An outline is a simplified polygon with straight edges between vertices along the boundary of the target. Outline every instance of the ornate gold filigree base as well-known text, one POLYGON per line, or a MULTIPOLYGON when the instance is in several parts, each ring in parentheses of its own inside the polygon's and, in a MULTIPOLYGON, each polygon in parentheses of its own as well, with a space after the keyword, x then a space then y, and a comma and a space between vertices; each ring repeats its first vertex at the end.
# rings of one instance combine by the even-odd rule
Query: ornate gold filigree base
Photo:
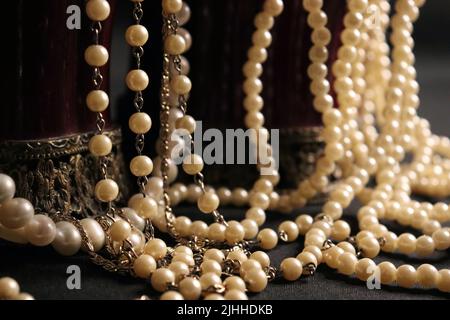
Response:
MULTIPOLYGON (((87 148, 88 142, 93 132, 43 140, 19 141, 7 141, 0 144, 0 171, 11 175, 16 182, 17 190, 15 195, 28 199, 34 204, 36 212, 43 212, 51 215, 57 212, 81 217, 97 215, 103 211, 94 197, 93 189, 99 178, 99 168, 97 159, 90 154, 87 148)), ((121 191, 118 201, 126 198, 128 194, 123 156, 120 148, 121 140, 121 133, 120 129, 104 131, 111 139, 113 143, 113 151, 108 157, 108 175, 116 180, 119 184, 121 191)))

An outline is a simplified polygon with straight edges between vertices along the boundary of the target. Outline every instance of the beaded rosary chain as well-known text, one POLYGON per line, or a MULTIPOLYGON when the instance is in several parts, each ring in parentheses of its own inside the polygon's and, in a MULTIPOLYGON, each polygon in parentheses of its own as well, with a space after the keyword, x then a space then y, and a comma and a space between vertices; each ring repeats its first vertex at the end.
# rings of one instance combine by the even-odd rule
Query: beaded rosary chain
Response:
MULTIPOLYGON (((41 246, 51 244, 61 255, 72 255, 85 247, 94 262, 109 271, 123 273, 148 280, 155 290, 162 293, 161 299, 247 299, 247 292, 261 293, 276 276, 291 281, 314 274, 321 263, 341 273, 367 282, 373 271, 378 273, 382 284, 410 288, 416 286, 450 292, 450 269, 438 270, 430 264, 395 266, 386 260, 376 265, 373 259, 383 252, 426 257, 450 247, 450 229, 442 225, 450 220, 450 210, 447 204, 411 200, 412 193, 443 197, 450 195, 450 139, 431 134, 428 122, 417 115, 419 101, 414 60, 412 30, 424 0, 397 0, 390 18, 391 7, 388 0, 348 0, 336 59, 328 71, 329 47, 332 38, 322 0, 301 0, 311 32, 310 64, 307 70, 314 107, 322 115, 325 149, 311 176, 299 183, 296 189, 280 193, 275 189, 280 179, 264 122, 261 74, 272 40, 270 31, 283 9, 282 0, 265 0, 261 11, 255 16, 252 43, 242 70, 246 127, 255 131, 250 140, 259 149, 268 150, 269 159, 257 158, 260 175, 250 190, 239 188, 232 191, 224 187, 216 189, 204 184, 203 160, 189 145, 191 153, 184 156, 181 168, 195 180, 189 187, 175 181, 179 170, 170 155, 177 145, 171 139, 175 130, 182 130, 191 140, 197 122, 188 113, 188 100, 192 85, 189 76, 189 62, 183 55, 192 44, 192 37, 184 27, 190 16, 190 8, 181 0, 162 0, 163 71, 161 76, 160 109, 161 128, 157 146, 158 156, 153 161, 143 154, 144 136, 151 128, 151 117, 143 111, 144 102, 142 91, 148 87, 149 78, 140 65, 149 31, 140 23, 144 12, 143 0, 132 0, 134 24, 127 29, 125 37, 132 50, 135 66, 126 77, 126 86, 136 94, 133 103, 135 111, 129 119, 130 130, 136 134, 136 157, 130 162, 130 170, 137 178, 140 192, 129 199, 127 208, 114 209, 112 203, 118 195, 117 183, 107 178, 107 157, 113 145, 103 131, 105 124, 102 113, 108 106, 108 96, 101 88, 102 77, 99 68, 107 63, 108 51, 98 43, 102 23, 110 14, 107 0, 88 0, 85 11, 93 23, 94 44, 86 49, 85 59, 93 69, 93 88, 86 100, 88 108, 97 114, 97 132, 89 143, 89 151, 99 158, 102 178, 96 185, 96 199, 108 204, 109 210, 103 216, 79 220, 63 219, 56 223, 44 215, 36 215, 29 200, 14 198, 15 184, 10 177, 0 173, 0 236, 10 241, 41 246), (314 196, 329 189, 328 197, 317 216, 301 214, 293 220, 282 221, 276 230, 265 228, 266 210, 288 213, 307 204, 314 196), (277 268, 272 266, 268 252, 281 242, 293 242, 304 235, 304 247, 296 257, 286 257, 277 268), (201 220, 191 221, 187 216, 175 216, 172 207, 185 200, 195 203, 200 211, 215 218, 210 226, 201 220), (219 205, 249 206, 242 221, 227 221, 218 211, 219 205), (352 234, 349 224, 343 220, 345 210, 356 197, 362 204, 357 213, 359 232, 352 234), (396 236, 380 220, 394 221, 423 233, 417 238, 408 232, 396 236), (168 233, 176 243, 172 248, 154 235, 153 224, 161 233, 168 233), (327 79, 330 71, 334 78, 332 86, 327 79), (390 29, 391 49, 385 34, 390 29), (412 162, 404 161, 407 153, 412 155, 412 162), (330 94, 335 91, 337 105, 330 94), (337 181, 330 185, 330 175, 337 181)), ((23 299, 32 297, 20 292, 17 282, 10 278, 0 278, 0 299, 23 299)))

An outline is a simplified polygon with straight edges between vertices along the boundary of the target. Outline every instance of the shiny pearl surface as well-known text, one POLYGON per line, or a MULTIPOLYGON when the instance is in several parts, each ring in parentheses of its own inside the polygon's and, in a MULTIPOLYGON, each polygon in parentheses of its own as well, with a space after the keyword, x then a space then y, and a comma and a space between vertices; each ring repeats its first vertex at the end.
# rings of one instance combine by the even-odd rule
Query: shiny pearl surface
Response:
POLYGON ((80 222, 90 241, 93 246, 94 251, 96 252, 103 248, 105 241, 106 238, 105 233, 99 223, 95 220, 91 218, 85 218, 80 221, 80 222))
POLYGON ((66 221, 60 221, 55 224, 56 228, 56 232, 55 237, 52 243, 53 248, 60 254, 66 256, 70 256, 76 254, 80 250, 82 242, 81 236, 79 231, 73 224, 66 221))
POLYGON ((12 199, 14 196, 16 189, 15 183, 13 179, 9 176, 5 174, 0 173, 0 204, 4 202, 6 200, 12 199))
POLYGON ((13 198, 4 201, 0 207, 0 223, 7 228, 12 229, 17 229, 25 226, 33 218, 34 214, 34 209, 32 204, 28 200, 21 198, 13 198))

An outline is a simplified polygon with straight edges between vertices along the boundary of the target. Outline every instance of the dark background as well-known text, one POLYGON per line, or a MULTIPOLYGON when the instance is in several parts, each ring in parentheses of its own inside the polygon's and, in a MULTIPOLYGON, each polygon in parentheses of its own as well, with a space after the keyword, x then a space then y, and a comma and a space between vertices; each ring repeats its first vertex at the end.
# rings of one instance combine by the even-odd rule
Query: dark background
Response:
MULTIPOLYGON (((29 292, 39 299, 132 299, 144 293, 156 297, 149 285, 139 280, 109 273, 89 262, 83 254, 68 258, 61 257, 50 248, 40 248, 13 245, 0 241, 0 276, 8 275, 18 279, 23 291, 29 292), (82 274, 82 290, 68 290, 66 286, 66 268, 72 264, 80 265, 82 274)), ((450 28, 450 5, 448 1, 429 0, 421 12, 421 17, 415 26, 416 54, 416 64, 421 91, 421 107, 419 113, 430 121, 436 134, 450 135, 450 110, 448 104, 450 100, 450 37, 447 32, 450 28)), ((320 266, 314 277, 304 277, 293 283, 288 283, 283 280, 274 280, 263 293, 249 296, 255 299, 441 299, 450 298, 450 295, 441 293, 436 290, 404 289, 395 287, 383 286, 381 290, 368 290, 363 282, 356 279, 340 275, 325 266, 320 266)), ((123 78, 129 67, 129 49, 123 40, 123 31, 129 23, 129 1, 119 1, 116 19, 116 27, 113 40, 111 86, 113 106, 115 118, 119 119, 121 100, 127 97, 126 90, 123 84, 123 78)), ((296 243, 278 246, 270 255, 273 263, 276 267, 285 256, 295 256, 301 249, 304 240, 300 238, 296 243)), ((408 256, 382 254, 376 261, 389 260, 395 264, 408 263, 418 267, 423 260, 408 256)), ((448 251, 436 254, 426 261, 439 268, 449 268, 450 262, 448 251)), ((294 219, 297 213, 287 216, 275 213, 268 213, 269 226, 275 227, 279 223, 287 218, 294 219)), ((222 211, 227 219, 242 218, 243 210, 227 208, 222 211)), ((346 219, 353 224, 356 204, 349 208, 346 219)), ((319 208, 310 207, 300 212, 318 213, 319 208)), ((406 230, 392 225, 393 231, 398 233, 406 230)), ((177 213, 191 212, 190 208, 181 208, 177 213)), ((195 33, 193 38, 195 46, 195 33)))

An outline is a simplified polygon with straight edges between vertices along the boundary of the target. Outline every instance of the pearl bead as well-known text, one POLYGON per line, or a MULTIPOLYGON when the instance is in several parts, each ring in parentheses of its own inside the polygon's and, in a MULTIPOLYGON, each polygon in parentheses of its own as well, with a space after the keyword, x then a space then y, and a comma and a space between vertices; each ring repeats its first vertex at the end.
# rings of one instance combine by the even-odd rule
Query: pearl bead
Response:
POLYGON ((284 278, 285 279, 289 281, 294 281, 298 279, 301 275, 303 271, 302 263, 297 259, 295 258, 285 258, 281 263, 280 268, 284 278))
POLYGON ((293 222, 291 221, 283 221, 278 228, 278 230, 281 234, 281 232, 285 234, 287 238, 287 242, 291 242, 296 240, 298 238, 299 232, 298 226, 293 222))
POLYGON ((240 275, 243 279, 247 273, 251 270, 257 268, 255 269, 260 269, 262 270, 261 264, 256 260, 252 259, 247 259, 240 264, 240 275))
POLYGON ((16 297, 20 292, 20 288, 18 283, 13 278, 7 277, 4 277, 0 278, 0 299, 12 299, 16 297))
POLYGON ((247 113, 244 119, 244 122, 247 128, 252 128, 257 129, 262 127, 264 123, 264 116, 261 112, 257 111, 251 111, 247 113))
POLYGON ((101 67, 105 65, 107 63, 109 56, 108 52, 106 48, 100 45, 89 45, 85 51, 84 56, 85 60, 90 66, 97 67, 101 67))
POLYGON ((188 30, 187 30, 183 28, 178 28, 177 33, 178 35, 182 36, 185 41, 185 52, 189 50, 191 48, 192 44, 192 37, 188 30))
POLYGON ((439 273, 437 269, 433 266, 429 264, 423 264, 417 268, 417 279, 419 284, 424 288, 436 288, 439 278, 439 273))
POLYGON ((248 298, 246 294, 243 291, 239 290, 232 289, 227 291, 224 296, 225 300, 248 300, 248 298))
POLYGON ((197 220, 199 221, 195 221, 191 224, 190 233, 195 236, 202 239, 206 237, 208 233, 208 226, 205 222, 201 221, 197 220))
POLYGON ((449 248, 450 246, 450 231, 445 229, 439 229, 441 230, 437 230, 432 233, 432 237, 436 248, 438 250, 445 250, 449 248))
POLYGON ((213 286, 222 284, 222 280, 221 279, 217 274, 213 273, 209 272, 211 273, 206 273, 202 275, 201 276, 199 280, 201 285, 202 290, 207 290, 213 286))
POLYGON ((269 31, 262 29, 258 29, 253 33, 252 38, 253 45, 258 46, 265 48, 266 48, 270 45, 272 41, 272 37, 269 31))
POLYGON ((153 170, 153 164, 152 160, 148 157, 143 155, 138 155, 133 158, 130 163, 130 170, 133 175, 139 177, 146 176, 150 174, 153 170))
POLYGON ((169 268, 173 273, 174 271, 176 282, 177 282, 188 275, 190 271, 189 268, 189 267, 185 262, 181 261, 172 261, 170 265, 169 264, 169 268))
POLYGON ((158 205, 156 201, 148 196, 144 197, 141 197, 136 199, 133 203, 129 204, 133 210, 135 210, 137 214, 141 217, 145 219, 155 219, 158 213, 158 205))
POLYGON ((145 44, 148 40, 149 35, 147 30, 144 26, 137 24, 128 27, 125 34, 125 38, 128 44, 131 46, 137 47, 144 46, 145 44))
POLYGON ((400 253, 407 254, 411 254, 415 252, 416 248, 416 239, 414 235, 408 233, 404 233, 399 236, 397 242, 398 250, 400 253))
POLYGON ((177 129, 183 129, 187 131, 188 133, 193 134, 196 128, 196 122, 194 118, 188 115, 186 115, 176 120, 175 125, 177 129))
POLYGON ((90 19, 94 21, 103 21, 109 17, 110 11, 110 6, 107 0, 91 0, 86 3, 86 13, 89 18, 90 19))
POLYGON ((225 231, 225 237, 228 244, 235 244, 243 240, 245 235, 245 230, 241 223, 237 221, 229 221, 225 231))
POLYGON ((223 283, 227 291, 234 290, 238 290, 242 292, 245 292, 246 290, 246 285, 244 281, 241 277, 235 276, 230 276, 225 279, 223 283))
POLYGON ((181 35, 173 34, 169 35, 168 35, 164 41, 164 48, 167 53, 171 55, 179 55, 183 53, 185 51, 186 47, 186 43, 184 39, 181 35))
POLYGON ((80 221, 80 223, 87 235, 92 245, 95 252, 96 252, 102 249, 105 243, 105 239, 106 239, 105 233, 99 223, 95 220, 91 218, 85 218, 80 221))
POLYGON ((141 231, 143 231, 146 225, 146 221, 141 217, 140 217, 134 209, 124 207, 126 208, 121 208, 123 216, 131 223, 131 225, 141 231))
POLYGON ((358 261, 358 260, 354 254, 347 252, 345 252, 339 256, 338 261, 338 272, 346 275, 351 275, 355 272, 355 268, 358 261))
POLYGON ((386 261, 379 264, 378 267, 380 271, 380 282, 383 284, 391 284, 395 281, 396 281, 397 270, 395 266, 391 263, 386 261))
POLYGON ((229 252, 226 258, 226 260, 236 260, 240 262, 240 264, 241 264, 247 260, 248 260, 248 258, 246 254, 240 249, 236 249, 229 252))
POLYGON ((98 200, 104 202, 109 202, 113 201, 117 198, 119 193, 119 189, 117 184, 114 180, 110 179, 105 179, 98 181, 95 187, 95 195, 98 200))
POLYGON ((219 204, 219 199, 217 195, 213 192, 204 192, 199 198, 197 202, 197 205, 200 211, 204 213, 210 213, 214 211, 218 208, 219 204))
POLYGON ((338 241, 342 241, 349 237, 351 231, 350 227, 348 223, 342 220, 337 220, 333 225, 331 229, 331 236, 334 240, 338 241))
POLYGON ((88 93, 88 94, 86 98, 86 104, 89 109, 93 112, 102 112, 106 110, 109 104, 109 98, 107 94, 107 93, 102 90, 93 90, 88 93))
POLYGON ((90 152, 95 156, 99 157, 109 155, 112 149, 112 144, 111 140, 108 136, 101 134, 97 134, 99 135, 94 135, 89 141, 88 147, 90 152))
POLYGON ((355 273, 358 279, 362 281, 367 281, 368 278, 373 275, 376 270, 376 265, 372 259, 366 258, 362 258, 364 259, 359 260, 356 265, 355 268, 355 273))
POLYGON ((255 192, 250 195, 249 202, 251 207, 255 207, 260 208, 264 210, 268 208, 270 204, 270 200, 268 196, 265 194, 261 192, 255 192))
POLYGON ((214 273, 219 276, 221 276, 222 272, 222 268, 219 262, 209 259, 211 260, 205 260, 200 266, 201 273, 203 274, 210 273, 208 272, 214 273))
POLYGON ((142 91, 146 89, 149 83, 149 78, 146 72, 142 70, 138 69, 136 69, 128 72, 128 73, 125 80, 127 85, 130 90, 138 92, 138 91, 142 91))
POLYGON ((164 11, 169 14, 175 14, 179 12, 182 8, 183 4, 183 1, 181 0, 163 0, 162 2, 162 6, 164 11))
POLYGON ((264 271, 260 269, 254 268, 247 272, 245 278, 246 284, 247 282, 247 287, 250 292, 260 292, 264 290, 266 288, 268 281, 267 277, 264 271))
POLYGON ((183 296, 178 292, 176 291, 174 291, 170 290, 172 291, 167 291, 162 294, 160 298, 160 300, 184 300, 183 296))
POLYGON ((195 175, 199 173, 203 170, 204 164, 203 160, 202 160, 201 156, 200 156, 196 154, 191 154, 184 158, 182 166, 183 166, 183 170, 188 174, 191 175, 195 175))
POLYGON ((206 300, 223 300, 225 299, 224 296, 220 295, 221 294, 212 293, 211 294, 207 294, 207 296, 203 299, 206 300))
POLYGON ((316 257, 317 261, 317 265, 321 263, 323 258, 322 250, 319 247, 315 246, 306 246, 306 243, 305 245, 304 252, 309 252, 313 254, 316 257))
POLYGON ((312 266, 317 267, 318 265, 318 261, 316 257, 313 253, 306 251, 302 251, 304 252, 299 253, 296 257, 301 263, 303 267, 303 272, 304 274, 308 274, 309 272, 309 267, 312 266))
POLYGON ((263 6, 264 11, 272 16, 276 16, 280 15, 283 10, 284 6, 283 1, 281 0, 268 0, 264 2, 264 8, 263 6))
POLYGON ((147 113, 143 112, 135 112, 129 119, 129 127, 132 132, 136 134, 144 134, 148 132, 151 128, 152 124, 152 121, 150 117, 147 113))
POLYGON ((384 236, 385 242, 383 247, 383 251, 388 252, 392 252, 396 251, 397 247, 397 235, 392 232, 387 232, 384 236))
POLYGON ((448 269, 443 269, 439 271, 439 277, 437 285, 437 287, 440 291, 447 292, 447 293, 450 292, 450 270, 448 269))
POLYGON ((168 284, 171 284, 175 282, 175 274, 170 270, 166 268, 160 268, 156 270, 152 273, 151 279, 151 283, 154 289, 159 292, 163 292, 167 290, 168 284))
POLYGON ((267 228, 262 230, 258 233, 257 239, 259 242, 260 247, 265 250, 269 250, 274 249, 278 242, 278 236, 274 230, 267 228))
MULTIPOLYGON (((140 231, 136 229, 133 229, 130 235, 127 240, 131 243, 131 245, 136 253, 138 255, 142 254, 144 250, 145 240, 146 240, 144 234, 140 231)), ((114 243, 120 245, 119 241, 114 243)))
POLYGON ((270 263, 270 259, 268 255, 265 252, 261 251, 255 251, 250 255, 250 259, 251 259, 255 260, 259 262, 262 268, 264 268, 269 267, 270 263))
POLYGON ((213 260, 219 263, 220 264, 222 264, 225 259, 225 255, 224 254, 221 250, 213 248, 214 249, 209 249, 205 251, 203 258, 204 261, 209 260, 213 260))
POLYGON ((5 227, 11 229, 17 229, 25 226, 33 218, 34 214, 34 209, 32 204, 28 200, 21 198, 12 198, 4 201, 0 207, 0 223, 5 227))
POLYGON ((414 267, 410 265, 401 265, 397 270, 397 284, 402 287, 409 288, 413 287, 416 283, 417 279, 417 273, 414 267))
POLYGON ((165 257, 167 252, 167 248, 166 244, 163 240, 156 238, 154 238, 149 240, 146 244, 144 248, 145 253, 150 255, 157 260, 159 260, 165 257))
POLYGON ((245 189, 241 188, 237 188, 233 190, 232 194, 233 204, 237 206, 241 206, 245 204, 248 200, 248 193, 245 189))
POLYGON ((257 235, 259 228, 258 229, 258 225, 255 220, 249 219, 245 219, 241 221, 241 225, 243 226, 245 232, 244 237, 244 239, 251 240, 249 239, 254 239, 257 235))
POLYGON ((179 26, 183 26, 185 24, 189 21, 191 15, 191 11, 189 7, 186 2, 185 3, 183 0, 181 9, 178 11, 176 15, 178 19, 179 25, 179 26))
POLYGON ((248 209, 245 216, 247 218, 245 219, 250 219, 255 221, 258 225, 259 226, 263 225, 265 221, 266 217, 266 215, 263 209, 254 207, 249 209, 248 209))
POLYGON ((82 242, 81 236, 79 231, 73 224, 66 221, 60 221, 55 224, 56 228, 55 238, 52 243, 53 248, 60 254, 64 256, 71 256, 75 254, 80 250, 82 242))
POLYGON ((180 292, 186 300, 194 300, 198 299, 201 295, 202 288, 201 285, 200 281, 194 278, 188 277, 187 277, 180 281, 179 286, 179 290, 180 292))
POLYGON ((127 221, 123 220, 116 220, 111 226, 109 230, 109 233, 113 241, 121 242, 128 238, 131 233, 131 226, 127 221))
POLYGON ((225 240, 225 235, 226 227, 222 224, 218 223, 214 223, 210 225, 208 231, 208 239, 214 241, 220 242, 224 242, 225 240))
POLYGON ((356 251, 354 246, 348 242, 346 241, 342 241, 338 243, 337 246, 344 250, 346 252, 352 253, 352 254, 356 255, 356 251))
POLYGON ((380 250, 380 245, 377 239, 372 237, 365 237, 358 242, 358 244, 365 257, 369 258, 373 258, 377 256, 379 254, 380 250))
POLYGON ((152 256, 145 254, 143 254, 137 258, 134 262, 133 267, 133 269, 135 273, 138 277, 146 279, 150 278, 151 274, 157 269, 157 265, 155 260, 152 256))
POLYGON ((5 200, 9 200, 13 198, 16 190, 16 188, 14 180, 9 176, 5 174, 0 173, 0 204, 4 202, 5 200))
POLYGON ((295 223, 296 223, 299 230, 299 234, 303 235, 307 234, 306 233, 311 227, 314 222, 314 219, 309 215, 300 215, 296 218, 295 223))
POLYGON ((327 249, 324 253, 324 260, 325 262, 330 268, 337 269, 339 264, 339 258, 343 253, 344 255, 344 250, 336 246, 332 246, 331 248, 327 249))
POLYGON ((179 95, 183 95, 187 94, 191 91, 192 85, 191 81, 190 80, 187 76, 183 75, 178 75, 174 77, 173 77, 170 83, 170 85, 174 92, 179 95))
POLYGON ((45 246, 50 244, 55 238, 56 232, 56 228, 55 224, 52 219, 51 219, 45 215, 41 214, 37 214, 29 221, 25 227, 25 232, 27 236, 28 241, 32 244, 36 246, 45 246))
POLYGON ((424 235, 422 235, 417 239, 416 244, 415 252, 420 256, 428 256, 432 254, 434 252, 435 248, 435 244, 433 240, 430 236, 424 235))
POLYGON ((189 235, 192 222, 188 217, 182 216, 180 216, 175 219, 174 224, 175 229, 179 234, 180 236, 184 237, 189 235))
POLYGON ((14 300, 34 300, 34 297, 28 293, 27 293, 21 292, 23 293, 20 293, 14 297, 14 300))

